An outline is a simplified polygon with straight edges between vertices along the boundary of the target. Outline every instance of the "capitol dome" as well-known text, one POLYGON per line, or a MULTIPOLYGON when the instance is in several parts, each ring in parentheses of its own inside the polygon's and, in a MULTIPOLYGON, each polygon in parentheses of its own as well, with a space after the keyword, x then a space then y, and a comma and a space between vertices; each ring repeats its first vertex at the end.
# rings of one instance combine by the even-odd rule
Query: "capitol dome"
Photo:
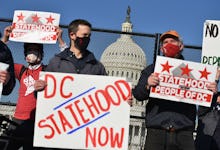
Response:
POLYGON ((129 35, 122 35, 117 41, 108 46, 103 53, 101 57, 101 62, 105 64, 107 68, 108 67, 110 66, 119 67, 127 67, 133 69, 144 69, 142 68, 146 66, 146 59, 145 54, 141 48, 135 43, 129 35))
MULTIPOLYGON (((108 46, 104 51, 102 55, 100 60, 103 64, 109 76, 124 77, 125 77, 127 81, 131 83, 132 87, 133 87, 137 84, 141 74, 141 72, 146 66, 146 57, 144 52, 141 47, 137 44, 135 42, 132 38, 132 34, 121 34, 121 36, 113 43, 108 46)), ((144 124, 144 120, 138 120, 134 118, 130 118, 129 133, 129 150, 138 149, 142 149, 141 147, 143 139, 141 135, 145 135, 146 133, 144 124), (140 131, 138 135, 137 131, 140 131)), ((132 106, 130 112, 132 116, 137 116, 144 117, 143 114, 145 114, 145 106, 147 102, 148 101, 137 101, 134 97, 132 104, 132 106)), ((127 11, 127 16, 125 21, 122 25, 122 31, 124 32, 131 33, 132 31, 132 25, 130 21, 130 6, 127 11)))
MULTIPOLYGON (((122 34, 116 41, 108 46, 104 51, 102 55, 100 60, 103 64, 105 67, 108 74, 108 75, 113 76, 127 77, 128 81, 137 82, 140 76, 141 70, 143 70, 146 66, 146 57, 144 52, 140 46, 135 43, 130 34, 122 34)), ((122 25, 122 31, 125 32, 132 32, 132 25, 130 21, 130 12, 127 12, 127 15, 126 20, 122 25)))

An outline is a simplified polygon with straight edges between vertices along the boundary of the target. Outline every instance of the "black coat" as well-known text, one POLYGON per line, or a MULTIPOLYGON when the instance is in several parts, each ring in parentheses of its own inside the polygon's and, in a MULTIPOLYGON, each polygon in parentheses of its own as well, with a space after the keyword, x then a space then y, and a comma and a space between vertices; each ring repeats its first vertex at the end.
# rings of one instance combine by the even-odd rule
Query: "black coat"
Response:
POLYGON ((54 72, 73 73, 83 74, 98 75, 106 75, 106 72, 104 66, 99 61, 95 59, 94 54, 87 50, 83 56, 83 57, 79 59, 75 58, 75 57, 71 51, 67 48, 62 52, 54 56, 50 61, 45 70, 47 71, 54 72))
POLYGON ((14 63, 12 55, 10 49, 6 46, 8 45, 4 44, 0 39, 0 62, 4 63, 9 64, 8 72, 10 73, 10 77, 11 77, 9 81, 6 85, 3 86, 3 89, 2 94, 5 95, 9 95, 12 91, 15 85, 15 81, 14 68, 14 63))

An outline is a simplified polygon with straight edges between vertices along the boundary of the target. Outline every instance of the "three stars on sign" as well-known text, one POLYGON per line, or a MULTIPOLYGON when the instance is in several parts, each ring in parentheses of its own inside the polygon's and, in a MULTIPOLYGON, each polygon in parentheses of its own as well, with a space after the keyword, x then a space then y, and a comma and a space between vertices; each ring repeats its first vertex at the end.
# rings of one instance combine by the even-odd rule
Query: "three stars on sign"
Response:
MULTIPOLYGON (((194 69, 190 69, 188 65, 188 64, 184 67, 179 68, 182 70, 181 75, 184 76, 182 75, 187 75, 189 78, 190 74, 190 72, 194 69)), ((169 74, 170 72, 170 70, 173 66, 169 64, 169 63, 167 60, 165 64, 161 64, 162 68, 162 72, 167 71, 169 74)), ((204 79, 208 80, 208 75, 212 73, 210 72, 208 72, 205 66, 204 70, 199 70, 200 75, 201 73, 200 79, 202 78, 206 78, 204 79)))
MULTIPOLYGON (((39 23, 39 21, 41 17, 39 17, 37 13, 35 15, 31 16, 33 24, 34 23, 39 23)), ((47 24, 53 24, 54 19, 55 20, 52 16, 51 14, 50 16, 46 18, 47 22, 47 24)), ((23 15, 21 11, 20 15, 17 16, 18 20, 19 21, 20 21, 24 22, 24 18, 27 17, 23 15)))

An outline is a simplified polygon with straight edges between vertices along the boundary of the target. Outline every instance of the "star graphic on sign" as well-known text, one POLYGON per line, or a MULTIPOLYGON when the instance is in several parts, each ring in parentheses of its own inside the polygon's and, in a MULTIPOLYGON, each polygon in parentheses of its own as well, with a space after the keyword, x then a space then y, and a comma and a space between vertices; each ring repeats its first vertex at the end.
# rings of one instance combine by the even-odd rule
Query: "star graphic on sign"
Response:
POLYGON ((40 17, 37 16, 37 14, 33 16, 32 17, 32 22, 34 22, 38 23, 38 22, 40 18, 40 17))
POLYGON ((49 18, 45 18, 47 19, 47 24, 51 23, 52 24, 53 24, 53 20, 54 20, 56 19, 52 18, 51 14, 49 18))
POLYGON ((190 72, 194 69, 189 69, 188 67, 188 63, 185 67, 180 68, 182 71, 181 75, 183 76, 185 74, 188 76, 190 76, 190 72))
POLYGON ((168 71, 166 72, 170 73, 169 69, 173 67, 174 66, 169 65, 168 60, 165 64, 161 64, 163 68, 162 72, 164 71, 168 71))
POLYGON ((55 40, 57 39, 57 35, 53 35, 52 39, 55 40))
POLYGON ((206 69, 206 68, 202 71, 198 71, 202 74, 201 75, 200 79, 204 77, 205 78, 208 80, 208 75, 212 73, 210 71, 209 73, 206 69))
POLYGON ((25 16, 24 17, 21 11, 20 15, 16 16, 18 17, 18 21, 25 21, 23 20, 25 16))

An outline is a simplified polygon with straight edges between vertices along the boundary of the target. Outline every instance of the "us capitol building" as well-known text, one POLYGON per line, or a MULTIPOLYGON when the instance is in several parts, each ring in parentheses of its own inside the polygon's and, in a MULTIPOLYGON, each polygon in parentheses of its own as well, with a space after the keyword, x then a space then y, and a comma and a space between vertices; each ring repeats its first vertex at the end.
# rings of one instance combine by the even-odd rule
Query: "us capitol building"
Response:
MULTIPOLYGON (((108 46, 104 51, 101 57, 101 61, 105 67, 109 76, 126 77, 127 81, 131 83, 133 88, 137 83, 139 78, 142 70, 146 67, 146 57, 144 52, 141 47, 137 45, 130 34, 121 34, 119 38, 113 43, 108 46)), ((131 117, 130 121, 129 136, 129 150, 139 150, 143 149, 144 144, 146 135, 145 120, 136 118, 135 117, 131 117)), ((131 116, 135 116, 140 117, 144 117, 145 113, 145 109, 146 101, 142 102, 139 102, 134 99, 133 104, 131 108, 131 116)), ((130 20, 130 7, 128 7, 125 22, 122 23, 122 32, 126 32, 131 33, 132 31, 132 24, 130 20)), ((4 104, 0 104, 0 114, 7 115, 11 117, 15 109, 15 105, 4 104)))
MULTIPOLYGON (((132 38, 132 35, 128 34, 122 34, 116 41, 108 46, 104 51, 101 57, 101 61, 105 67, 108 74, 110 76, 125 77, 129 83, 130 81, 132 85, 133 88, 136 85, 139 79, 141 72, 146 66, 146 57, 144 51, 140 48, 142 47, 138 46, 132 38)), ((131 117, 130 121, 129 138, 129 149, 132 150, 140 150, 143 148, 145 140, 146 135, 145 120, 136 119, 131 117)), ((139 102, 134 99, 133 101, 133 105, 131 108, 131 116, 136 116, 143 117, 145 114, 145 109, 146 101, 142 102, 139 102)), ((122 32, 126 32, 131 33, 132 31, 132 24, 130 20, 130 8, 128 7, 126 19, 124 23, 122 23, 122 32)))

